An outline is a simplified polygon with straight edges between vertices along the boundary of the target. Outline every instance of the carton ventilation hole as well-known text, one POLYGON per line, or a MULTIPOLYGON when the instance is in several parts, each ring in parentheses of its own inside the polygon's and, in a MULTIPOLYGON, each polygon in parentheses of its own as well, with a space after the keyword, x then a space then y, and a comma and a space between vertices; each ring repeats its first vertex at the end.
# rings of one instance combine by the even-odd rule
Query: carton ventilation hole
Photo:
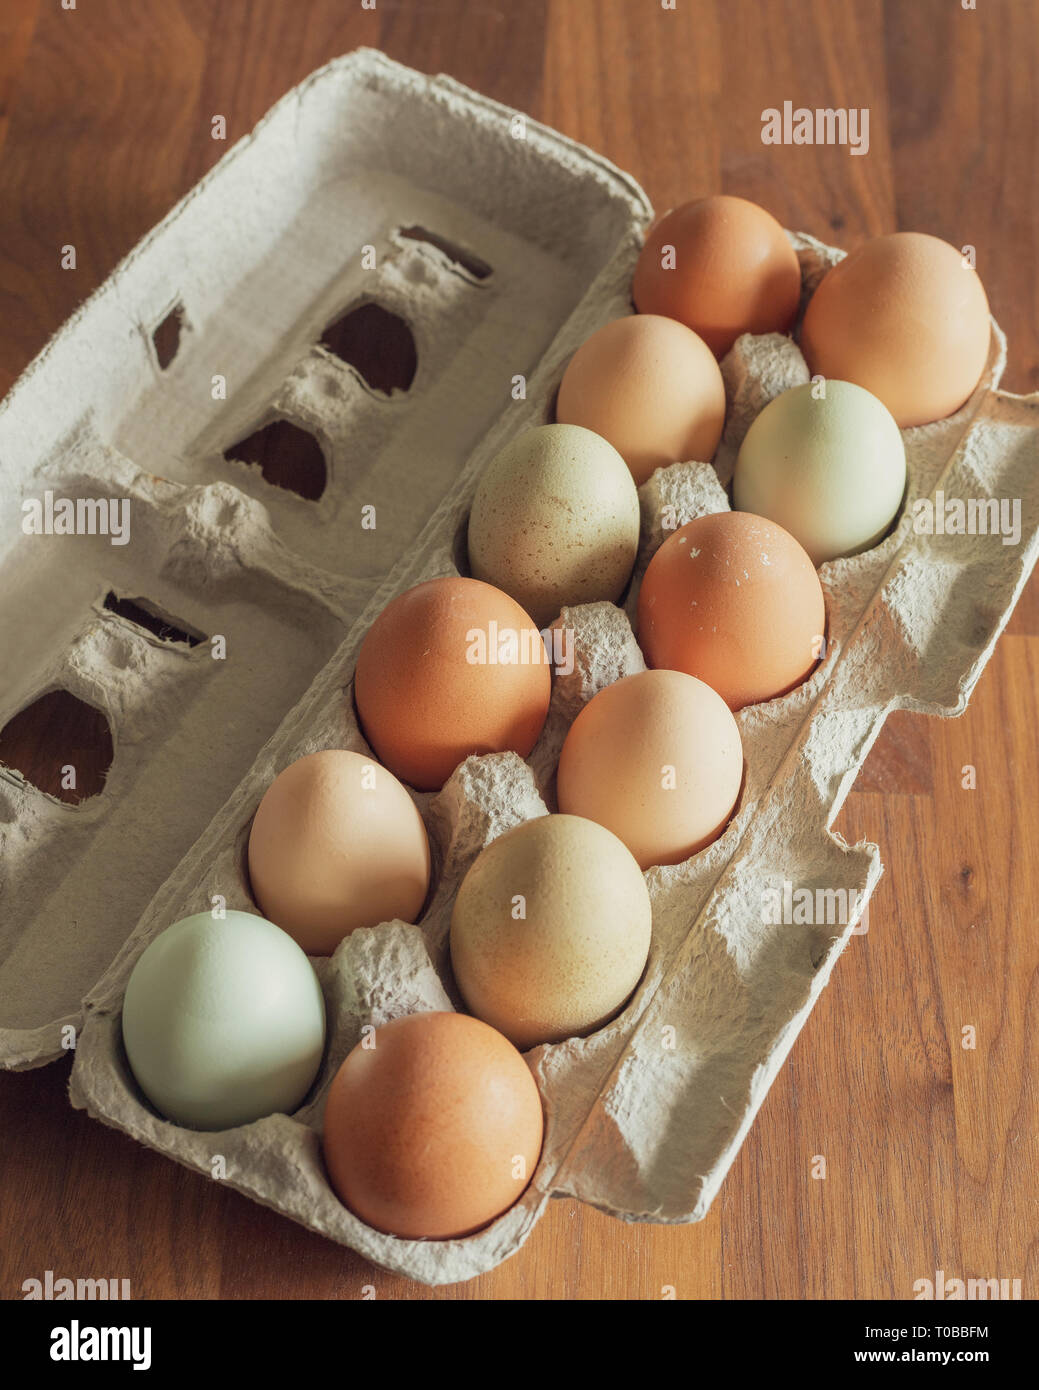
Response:
POLYGON ((411 387, 417 370, 417 353, 414 338, 409 325, 401 318, 374 301, 368 301, 354 307, 326 328, 320 340, 320 345, 355 369, 371 389, 389 395, 395 390, 406 391, 411 387))
POLYGON ((409 239, 420 241, 431 245, 475 279, 484 280, 490 276, 492 267, 468 250, 425 228, 418 225, 399 229, 399 236, 409 239))
POLYGON ((151 633, 165 643, 182 644, 194 647, 206 640, 205 635, 186 625, 165 615, 159 607, 148 600, 140 597, 131 599, 119 596, 109 590, 104 601, 104 608, 131 623, 151 633))
POLYGON ((276 420, 229 447, 224 454, 225 459, 259 466, 263 478, 271 485, 294 492, 306 500, 316 501, 323 495, 327 480, 327 466, 322 449, 312 434, 285 420, 276 420))
POLYGON ((166 370, 177 356, 180 346, 181 336, 185 321, 185 312, 183 304, 178 301, 152 333, 152 340, 158 365, 161 370, 166 370))
POLYGON ((44 694, 16 714, 0 731, 0 762, 19 772, 34 786, 68 804, 75 805, 101 792, 113 758, 113 742, 108 721, 102 712, 62 688, 44 694))

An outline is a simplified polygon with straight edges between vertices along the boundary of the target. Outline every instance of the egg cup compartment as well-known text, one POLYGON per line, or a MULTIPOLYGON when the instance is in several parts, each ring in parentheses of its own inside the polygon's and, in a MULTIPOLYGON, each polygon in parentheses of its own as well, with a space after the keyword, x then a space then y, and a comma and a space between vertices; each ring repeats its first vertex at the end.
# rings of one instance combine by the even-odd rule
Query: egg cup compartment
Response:
MULTIPOLYGON (((690 1221, 704 1216, 775 1074, 861 916, 881 869, 875 845, 848 846, 828 829, 890 708, 960 712, 1037 557, 1039 400, 997 393, 1004 343, 996 327, 987 377, 957 417, 904 433, 910 470, 906 501, 894 531, 870 552, 823 566, 829 634, 826 655, 801 687, 737 715, 744 744, 744 786, 734 818, 716 842, 684 863, 648 871, 654 934, 644 976, 624 1010, 597 1033, 528 1052, 546 1110, 545 1146, 531 1184, 518 1204, 482 1232, 455 1242, 404 1241, 369 1229, 340 1204, 327 1182, 319 1147, 328 1083, 365 1024, 459 1004, 447 959, 450 911, 460 879, 486 842, 553 805, 556 758, 573 718, 599 689, 645 666, 629 622, 646 565, 667 532, 691 517, 725 509, 734 456, 755 413, 781 390, 808 377, 794 339, 743 337, 723 363, 730 408, 715 464, 681 463, 657 472, 640 490, 643 536, 624 608, 603 602, 565 610, 559 621, 575 633, 575 671, 555 677, 548 720, 528 761, 507 753, 467 759, 438 793, 412 793, 430 832, 436 883, 419 926, 392 922, 356 931, 316 966, 328 1006, 329 1036, 319 1080, 301 1110, 214 1135, 161 1121, 142 1101, 121 1050, 120 1011, 126 980, 141 950, 170 923, 213 902, 253 911, 244 865, 249 823, 262 794, 287 763, 324 747, 368 751, 356 721, 351 685, 362 636, 391 598, 422 580, 459 572, 470 501, 483 466, 520 430, 544 422, 569 355, 602 323, 631 311, 629 279, 651 209, 635 183, 589 152, 529 122, 517 141, 513 114, 443 78, 425 79, 364 51, 327 66, 285 99, 131 257, 34 366, 0 411, 0 448, 30 478, 55 376, 76 380, 88 355, 105 369, 84 383, 94 434, 184 485, 166 493, 173 562, 207 589, 252 555, 230 521, 256 513, 270 537, 270 568, 334 612, 350 631, 271 734, 257 733, 251 765, 140 914, 108 890, 122 949, 75 975, 85 1014, 69 1089, 73 1104, 209 1177, 219 1153, 229 1185, 384 1266, 429 1283, 451 1283, 490 1269, 521 1246, 551 1195, 575 1195, 625 1220, 690 1221), (409 389, 381 395, 319 342, 332 321, 366 296, 406 320, 416 340, 417 370, 409 389), (224 455, 269 418, 286 418, 315 435, 328 455, 328 486, 316 504, 280 491, 224 455), (927 537, 912 530, 911 503, 939 488, 949 496, 1008 495, 1022 498, 1022 542, 1011 550, 996 537, 927 537), (126 304, 168 304, 174 279, 190 328, 163 374, 126 327, 126 304), (764 894, 787 884, 845 896, 843 919, 773 924, 763 918, 764 894), (368 554, 351 512, 366 501, 376 505, 396 561, 368 554), (217 519, 213 569, 192 558, 197 516, 185 499, 217 519), (229 362, 237 367, 227 403, 210 404, 209 382, 229 362), (382 278, 359 279, 353 252, 371 239, 382 278), (213 237, 228 207, 243 208, 247 226, 213 237), (491 268, 483 279, 458 267, 451 246, 491 268), (414 221, 436 233, 449 248, 403 234, 414 221), (446 342, 441 322, 466 335, 461 345, 446 342), (526 377, 525 397, 510 394, 517 373, 526 377), (136 384, 104 395, 108 378, 136 384)), ((61 1051, 58 1022, 32 1033, 0 1033, 7 1065, 34 1065, 61 1051)), ((841 252, 796 234, 806 293, 841 252)), ((38 799, 17 804, 17 834, 32 826, 38 799)), ((201 608, 182 614, 209 632, 212 617, 201 608)), ((156 806, 136 809, 143 826, 155 826, 156 806)))

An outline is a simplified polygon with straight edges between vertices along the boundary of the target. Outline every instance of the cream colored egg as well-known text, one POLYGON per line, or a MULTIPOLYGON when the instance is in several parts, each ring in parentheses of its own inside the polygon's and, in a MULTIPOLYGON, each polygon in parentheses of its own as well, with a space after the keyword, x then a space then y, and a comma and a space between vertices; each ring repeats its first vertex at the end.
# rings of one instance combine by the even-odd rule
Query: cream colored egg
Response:
POLYGON ((597 693, 578 715, 565 740, 558 765, 557 794, 560 811, 591 818, 617 834, 643 869, 682 862, 717 839, 729 821, 739 796, 743 772, 743 752, 738 726, 725 701, 705 683, 681 671, 650 670, 621 679, 597 693))
POLYGON ((722 374, 711 348, 689 326, 659 314, 642 313, 611 321, 585 341, 568 364, 559 389, 555 416, 559 422, 585 426, 602 435, 622 453, 638 486, 645 482, 657 468, 688 461, 710 461, 715 454, 724 426, 726 398, 722 374))
POLYGON ((497 586, 522 606, 540 628, 552 622, 564 606, 619 598, 631 575, 638 543, 640 522, 638 495, 630 472, 617 450, 595 432, 578 426, 554 424, 531 429, 510 443, 487 465, 475 493, 468 526, 468 552, 473 577, 497 586))
POLYGON ((369 757, 347 750, 326 750, 303 757, 285 768, 268 788, 255 814, 248 845, 249 874, 255 900, 263 913, 295 939, 309 955, 329 955, 353 930, 397 918, 413 924, 421 911, 429 886, 430 852, 424 824, 417 807, 396 777, 369 757))
POLYGON ((763 516, 783 527, 804 547, 815 565, 870 548, 883 536, 900 508, 906 484, 906 458, 901 432, 887 407, 863 387, 836 379, 788 389, 768 404, 754 420, 739 451, 733 479, 733 495, 737 509, 763 516))
POLYGON ((651 934, 651 906, 643 875, 631 854, 612 832, 583 817, 559 814, 528 820, 493 841, 479 854, 460 885, 452 916, 450 939, 454 977, 469 1011, 496 1028, 521 1050, 594 1032, 620 1011, 639 981, 647 960, 651 934))

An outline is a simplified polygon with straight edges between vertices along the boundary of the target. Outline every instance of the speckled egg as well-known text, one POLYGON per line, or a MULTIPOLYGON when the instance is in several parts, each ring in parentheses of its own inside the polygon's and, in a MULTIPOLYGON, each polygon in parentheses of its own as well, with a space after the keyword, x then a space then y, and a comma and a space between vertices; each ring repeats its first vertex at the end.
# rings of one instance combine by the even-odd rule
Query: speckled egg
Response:
POLYGON ((451 919, 450 944, 454 977, 469 1010, 504 1033, 520 1050, 594 1032, 617 1014, 631 995, 645 967, 651 939, 651 907, 645 880, 631 852, 611 830, 582 817, 557 813, 524 822, 490 843, 477 857, 460 886, 451 919))
POLYGON ((525 609, 540 628, 553 622, 563 606, 618 598, 630 577, 638 544, 640 517, 636 488, 625 462, 613 445, 592 430, 566 423, 537 427, 518 436, 487 464, 474 495, 468 526, 468 552, 472 575, 505 591, 525 609))

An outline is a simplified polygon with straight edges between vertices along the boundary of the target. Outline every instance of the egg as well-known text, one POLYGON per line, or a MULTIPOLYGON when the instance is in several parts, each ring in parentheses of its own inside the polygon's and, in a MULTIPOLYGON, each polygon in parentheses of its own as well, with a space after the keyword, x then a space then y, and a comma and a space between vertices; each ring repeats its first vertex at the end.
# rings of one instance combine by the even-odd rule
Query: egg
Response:
POLYGON ((811 373, 854 383, 872 392, 886 406, 901 429, 947 417, 963 405, 978 385, 989 355, 991 331, 988 301, 979 276, 952 245, 927 234, 904 232, 875 238, 860 245, 825 275, 807 306, 799 340, 811 373))
POLYGON ((450 951, 455 980, 468 1010, 496 1028, 521 1050, 595 1032, 620 1011, 638 983, 646 964, 651 936, 651 903, 639 866, 622 841, 607 828, 579 816, 556 814, 525 821, 494 840, 481 851, 460 884, 451 918, 450 951))
POLYGON ((473 1233, 502 1214, 523 1194, 537 1165, 543 1136, 543 1113, 536 1082, 519 1052, 499 1033, 479 1020, 453 1012, 412 1014, 381 1025, 349 1053, 330 1085, 324 1117, 323 1154, 331 1184, 341 1202, 363 1221, 378 1230, 406 1239, 454 1239, 473 1233))
POLYGON ((901 432, 887 408, 867 390, 848 382, 829 380, 790 388, 771 401, 753 421, 738 454, 733 481, 734 506, 777 522, 800 542, 815 565, 870 548, 885 534, 901 505, 906 483, 906 458, 901 432))
POLYGON ((403 786, 389 771, 356 752, 329 749, 303 757, 285 768, 266 791, 255 814, 248 841, 248 866, 253 895, 262 912, 291 935, 308 954, 329 955, 352 930, 394 919, 415 923, 429 890, 430 848, 421 815, 403 786))
POLYGON ((540 628, 553 622, 563 606, 618 598, 630 578, 639 539, 640 513, 636 487, 620 453, 599 434, 573 424, 551 424, 525 431, 499 452, 483 471, 474 496, 468 526, 468 553, 473 577, 497 586, 518 602, 540 628))
POLYGON ((801 282, 798 258, 781 225, 766 210, 744 199, 726 195, 717 195, 684 204, 663 216, 652 227, 637 262, 632 285, 634 302, 640 313, 664 315, 679 320, 699 335, 719 358, 725 355, 741 334, 786 333, 799 305, 801 282))
POLYGON ((804 548, 785 529, 761 517, 742 512, 725 512, 698 517, 672 533, 655 552, 644 577, 638 599, 638 639, 648 666, 683 671, 709 684, 733 710, 782 695, 803 681, 816 664, 824 646, 825 604, 819 578, 804 548))
POLYGON ((292 1113, 300 1104, 313 1084, 322 1060, 325 1038, 325 1011, 321 988, 308 957, 288 934, 261 916, 229 909, 221 919, 205 912, 178 921, 159 934, 137 959, 126 988, 122 1014, 122 1034, 129 1065, 144 1095, 163 1116, 177 1124, 200 1130, 220 1130, 245 1125, 275 1112, 292 1113))
POLYGON ((620 679, 597 693, 577 716, 566 737, 558 763, 557 796, 560 812, 586 817, 609 829, 625 844, 641 868, 680 863, 716 840, 730 819, 740 794, 743 772, 743 752, 738 726, 726 703, 711 687, 681 671, 650 670, 620 679))
POLYGON ((617 449, 627 463, 636 484, 644 483, 656 469, 676 462, 711 461, 723 432, 726 404, 724 382, 714 354, 697 334, 675 319, 647 313, 613 320, 588 338, 575 353, 563 374, 555 412, 558 421, 593 429, 617 449))
POLYGON ((364 639, 358 655, 354 687, 357 714, 365 737, 380 761, 397 776, 418 790, 438 790, 467 756, 512 750, 524 758, 531 752, 545 721, 551 692, 551 672, 541 632, 517 602, 495 587, 471 578, 444 577, 419 584, 394 598, 375 620, 364 639))

